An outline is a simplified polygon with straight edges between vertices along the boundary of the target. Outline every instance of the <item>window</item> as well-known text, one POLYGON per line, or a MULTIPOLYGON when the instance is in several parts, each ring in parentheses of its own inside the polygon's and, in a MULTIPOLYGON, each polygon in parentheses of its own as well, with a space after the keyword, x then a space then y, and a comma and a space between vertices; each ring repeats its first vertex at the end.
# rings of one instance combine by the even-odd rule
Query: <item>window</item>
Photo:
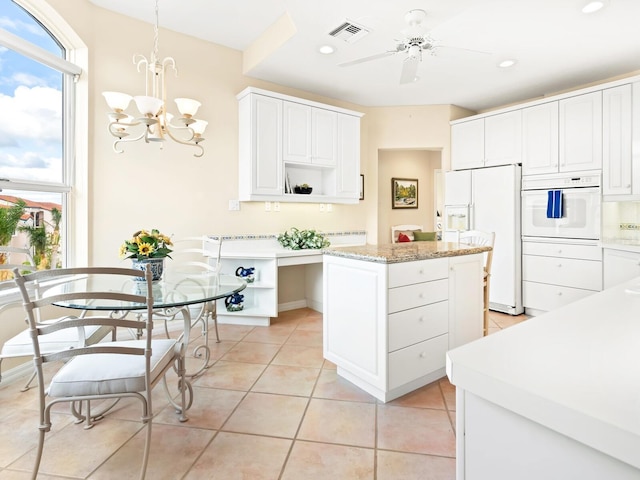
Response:
POLYGON ((10 238, 10 246, 31 248, 36 262, 43 268, 55 268, 66 264, 66 251, 69 226, 69 194, 72 188, 72 180, 75 134, 72 111, 75 101, 75 81, 82 69, 65 59, 68 52, 44 26, 24 9, 13 2, 1 1, 0 7, 0 120, 0 209, 23 208, 23 213, 17 222, 5 221, 9 216, 0 214, 0 238, 10 238))

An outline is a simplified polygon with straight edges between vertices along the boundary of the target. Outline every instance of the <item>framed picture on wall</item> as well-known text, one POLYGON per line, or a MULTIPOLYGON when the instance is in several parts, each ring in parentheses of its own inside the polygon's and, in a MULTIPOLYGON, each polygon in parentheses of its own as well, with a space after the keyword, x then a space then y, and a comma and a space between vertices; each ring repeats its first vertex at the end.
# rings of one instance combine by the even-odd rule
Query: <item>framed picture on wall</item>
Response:
POLYGON ((392 209, 407 208, 418 208, 418 179, 413 179, 391 178, 392 190, 392 209))
POLYGON ((360 187, 359 200, 364 200, 364 175, 362 174, 360 174, 360 187))

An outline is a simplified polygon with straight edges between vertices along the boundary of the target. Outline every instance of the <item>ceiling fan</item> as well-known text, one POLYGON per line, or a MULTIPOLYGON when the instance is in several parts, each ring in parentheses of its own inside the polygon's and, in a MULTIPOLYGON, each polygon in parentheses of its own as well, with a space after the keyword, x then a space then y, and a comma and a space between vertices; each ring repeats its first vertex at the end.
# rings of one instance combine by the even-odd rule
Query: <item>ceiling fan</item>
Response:
POLYGON ((436 55, 436 49, 442 46, 432 37, 426 32, 423 23, 427 15, 425 11, 421 9, 414 9, 406 13, 405 18, 408 28, 402 31, 404 39, 398 41, 395 49, 374 55, 339 64, 340 67, 347 67, 401 53, 405 53, 400 80, 400 84, 404 84, 414 82, 416 78, 417 70, 423 54, 436 55))

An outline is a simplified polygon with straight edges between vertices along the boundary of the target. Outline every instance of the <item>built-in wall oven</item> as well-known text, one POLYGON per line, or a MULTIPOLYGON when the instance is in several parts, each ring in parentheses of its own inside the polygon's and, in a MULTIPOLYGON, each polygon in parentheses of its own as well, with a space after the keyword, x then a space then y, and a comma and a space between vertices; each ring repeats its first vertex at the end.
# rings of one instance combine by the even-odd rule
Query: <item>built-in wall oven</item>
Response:
POLYGON ((524 241, 541 237, 563 239, 570 239, 599 240, 601 232, 601 206, 600 173, 595 171, 527 176, 522 177, 522 235, 524 241))

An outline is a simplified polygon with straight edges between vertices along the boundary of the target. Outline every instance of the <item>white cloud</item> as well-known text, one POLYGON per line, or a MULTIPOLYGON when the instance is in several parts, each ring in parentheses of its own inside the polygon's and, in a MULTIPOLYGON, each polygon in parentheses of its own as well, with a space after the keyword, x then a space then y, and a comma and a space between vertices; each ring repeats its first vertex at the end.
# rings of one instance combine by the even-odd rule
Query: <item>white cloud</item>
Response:
POLYGON ((14 85, 16 84, 30 87, 35 86, 47 86, 47 83, 45 79, 41 77, 27 73, 15 73, 11 79, 14 85))
POLYGON ((62 92, 53 88, 40 86, 29 87, 20 85, 15 91, 13 96, 0 94, 0 137, 11 138, 21 138, 60 142, 61 138, 62 118, 62 92))
POLYGON ((48 158, 42 157, 39 153, 28 151, 18 156, 8 153, 0 151, 0 178, 14 178, 25 179, 35 181, 43 181, 50 182, 61 181, 60 177, 61 167, 60 168, 61 158, 48 158))
POLYGON ((0 17, 0 27, 1 27, 7 30, 12 30, 16 32, 26 31, 32 34, 40 36, 45 36, 46 34, 40 26, 17 20, 4 16, 0 17))

